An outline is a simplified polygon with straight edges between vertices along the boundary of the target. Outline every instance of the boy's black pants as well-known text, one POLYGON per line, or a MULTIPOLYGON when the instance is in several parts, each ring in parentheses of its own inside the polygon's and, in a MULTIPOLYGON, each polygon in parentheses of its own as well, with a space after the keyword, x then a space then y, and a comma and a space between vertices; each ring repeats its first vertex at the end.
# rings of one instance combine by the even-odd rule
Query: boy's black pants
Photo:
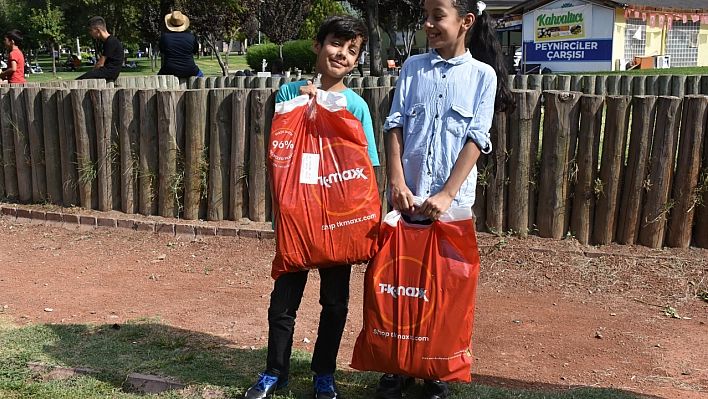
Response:
MULTIPOLYGON (((350 264, 320 269, 320 304, 322 308, 319 321, 318 334, 314 350, 311 367, 312 371, 319 375, 333 374, 336 369, 336 359, 348 312, 349 287, 351 268, 350 264)), ((268 375, 287 376, 290 370, 290 360, 296 314, 301 302, 309 271, 286 273, 278 277, 275 283, 268 312, 269 328, 267 366, 268 375)))

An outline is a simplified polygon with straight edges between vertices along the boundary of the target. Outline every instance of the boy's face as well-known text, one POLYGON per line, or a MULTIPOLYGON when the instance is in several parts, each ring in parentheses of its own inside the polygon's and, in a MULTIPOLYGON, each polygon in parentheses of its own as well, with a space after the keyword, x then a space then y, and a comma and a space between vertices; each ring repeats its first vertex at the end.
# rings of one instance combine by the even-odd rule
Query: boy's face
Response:
POLYGON ((4 37, 4 44, 8 49, 12 49, 13 47, 14 42, 10 40, 6 37, 4 37))
POLYGON ((334 34, 329 34, 322 43, 315 41, 313 45, 313 50, 317 56, 317 63, 318 71, 324 75, 337 78, 343 78, 357 65, 357 61, 362 41, 361 37, 349 40, 341 39, 334 37, 334 34))
POLYGON ((97 28, 92 27, 88 27, 89 34, 91 35, 93 39, 99 39, 100 35, 100 30, 97 28))

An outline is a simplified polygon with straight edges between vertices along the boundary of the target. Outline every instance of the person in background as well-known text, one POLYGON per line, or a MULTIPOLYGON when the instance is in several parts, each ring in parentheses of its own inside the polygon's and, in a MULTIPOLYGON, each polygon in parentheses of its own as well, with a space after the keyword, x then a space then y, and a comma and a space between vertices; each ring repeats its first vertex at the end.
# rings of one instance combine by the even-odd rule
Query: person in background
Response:
POLYGON ((7 31, 4 37, 4 44, 10 51, 8 56, 7 69, 0 73, 0 78, 8 80, 8 83, 25 83, 25 61, 23 53, 18 47, 22 41, 22 35, 20 31, 15 29, 7 31))
POLYGON ((114 80, 118 78, 123 64, 124 56, 123 44, 113 35, 109 34, 106 29, 106 22, 101 16, 95 16, 88 21, 89 34, 95 39, 98 39, 104 42, 102 54, 100 58, 95 64, 94 69, 78 77, 77 80, 86 79, 99 79, 114 80))
POLYGON ((360 77, 364 77, 364 67, 366 58, 368 55, 368 51, 364 50, 362 50, 358 60, 358 63, 357 68, 360 74, 360 77))
POLYGON ((178 11, 173 11, 172 13, 165 16, 165 23, 168 30, 161 35, 159 42, 159 49, 163 57, 162 67, 157 75, 172 75, 182 78, 186 78, 194 76, 201 77, 205 76, 195 63, 193 55, 198 53, 198 44, 194 35, 190 32, 186 31, 189 26, 190 22, 187 16, 178 11))

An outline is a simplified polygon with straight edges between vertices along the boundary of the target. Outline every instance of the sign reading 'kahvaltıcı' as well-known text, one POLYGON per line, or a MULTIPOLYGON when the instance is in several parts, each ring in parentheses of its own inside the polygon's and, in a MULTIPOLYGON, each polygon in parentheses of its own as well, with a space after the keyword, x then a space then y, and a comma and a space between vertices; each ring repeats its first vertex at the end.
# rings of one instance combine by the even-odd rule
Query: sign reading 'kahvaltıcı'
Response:
POLYGON ((555 41, 581 39, 591 37, 589 31, 592 24, 592 8, 589 4, 583 6, 569 7, 554 9, 543 9, 534 11, 535 27, 534 41, 555 41))

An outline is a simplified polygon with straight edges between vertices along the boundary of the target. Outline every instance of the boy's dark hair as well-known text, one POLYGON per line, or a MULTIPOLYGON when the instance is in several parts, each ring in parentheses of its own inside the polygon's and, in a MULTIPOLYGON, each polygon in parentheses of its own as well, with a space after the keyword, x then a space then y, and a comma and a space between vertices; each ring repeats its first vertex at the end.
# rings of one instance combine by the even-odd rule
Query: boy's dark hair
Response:
POLYGON ((106 30, 106 24, 105 20, 101 17, 100 16, 96 16, 91 18, 88 22, 88 27, 95 29, 99 28, 105 31, 106 30))
POLYGON ((23 38, 21 33, 19 30, 15 29, 11 29, 6 32, 5 37, 9 40, 14 41, 14 44, 18 46, 21 44, 23 38))
POLYGON ((356 39, 357 37, 361 37, 362 41, 359 52, 364 48, 368 41, 368 30, 364 23, 360 20, 352 16, 344 14, 335 14, 325 19, 319 30, 315 40, 322 45, 329 34, 333 34, 333 36, 340 39, 349 40, 356 39))
POLYGON ((285 65, 284 61, 280 59, 276 59, 274 62, 273 67, 277 72, 278 73, 283 73, 285 70, 285 65))
POLYGON ((492 18, 486 11, 479 12, 478 4, 478 0, 451 0, 453 6, 458 12, 460 18, 468 13, 475 15, 475 21, 473 25, 467 33, 466 42, 465 44, 474 58, 489 65, 495 70, 497 77, 497 86, 495 104, 495 110, 500 112, 511 111, 515 108, 515 101, 508 86, 508 74, 501 47, 501 43, 497 37, 492 18))

